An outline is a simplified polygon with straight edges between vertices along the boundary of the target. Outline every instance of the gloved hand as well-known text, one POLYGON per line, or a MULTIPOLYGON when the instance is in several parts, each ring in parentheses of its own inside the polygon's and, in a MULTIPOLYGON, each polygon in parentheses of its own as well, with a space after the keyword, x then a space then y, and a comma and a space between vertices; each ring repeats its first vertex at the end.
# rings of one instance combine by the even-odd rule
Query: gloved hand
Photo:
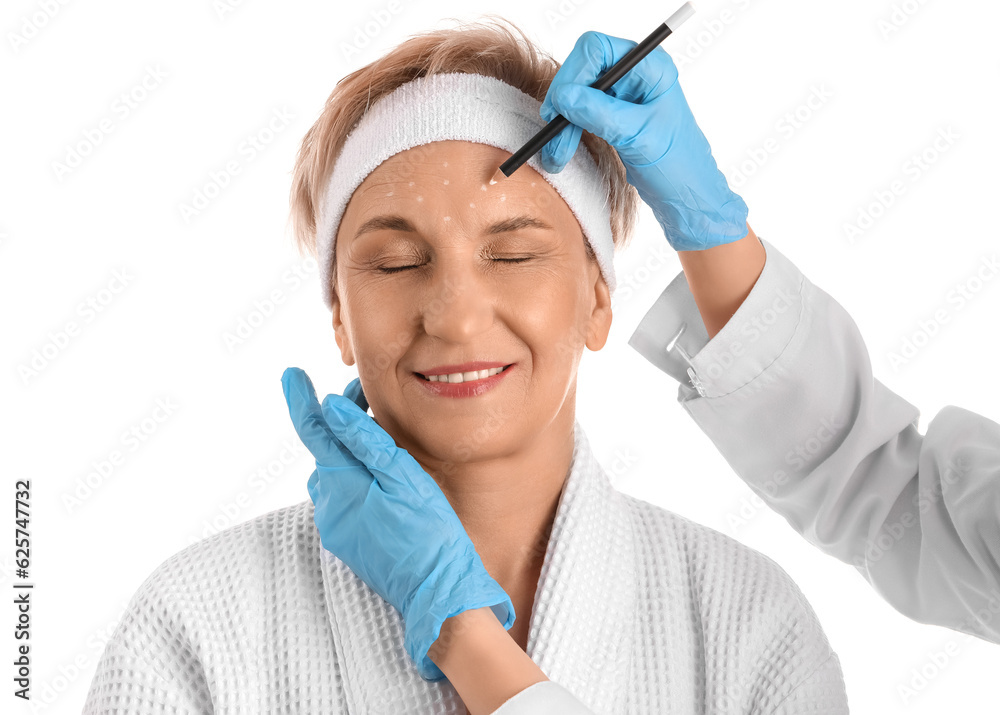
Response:
POLYGON ((550 122, 559 113, 572 123, 542 148, 540 160, 545 171, 557 174, 570 160, 577 149, 583 128, 614 146, 626 169, 626 178, 652 210, 674 250, 702 250, 746 237, 748 208, 743 199, 729 188, 726 178, 718 168, 706 138, 697 125, 680 86, 674 61, 661 46, 654 49, 605 93, 588 86, 638 43, 592 31, 583 33, 551 83, 539 112, 543 119, 550 122))
POLYGON ((515 612, 510 598, 486 570, 459 518, 433 478, 366 413, 367 405, 358 378, 349 383, 343 395, 328 394, 320 407, 310 378, 300 368, 287 368, 282 375, 282 384, 291 419, 302 442, 316 458, 316 468, 306 484, 314 506, 314 518, 323 547, 335 554, 360 578, 401 613, 405 624, 405 647, 424 680, 435 681, 446 677, 426 655, 446 619, 467 610, 490 606, 507 630, 515 623, 515 612))

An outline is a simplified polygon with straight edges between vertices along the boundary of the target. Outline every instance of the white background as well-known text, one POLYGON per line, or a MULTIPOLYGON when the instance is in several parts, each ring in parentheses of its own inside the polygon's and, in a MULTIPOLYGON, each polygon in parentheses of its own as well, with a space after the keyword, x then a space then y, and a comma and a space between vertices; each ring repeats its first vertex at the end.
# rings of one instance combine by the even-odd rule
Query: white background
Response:
MULTIPOLYGON (((293 154, 338 79, 416 33, 494 11, 519 25, 544 49, 562 61, 585 29, 640 41, 681 3, 515 0, 419 2, 335 2, 50 3, 15 0, 2 10, 0 260, 5 518, 13 520, 14 480, 32 479, 33 710, 11 697, 14 609, 5 594, 1 620, 5 712, 79 712, 104 643, 136 588, 160 562, 209 532, 309 498, 304 485, 313 467, 304 449, 290 465, 279 462, 286 444, 298 445, 279 384, 287 365, 305 368, 322 394, 342 390, 357 372, 341 363, 313 264, 297 254, 285 227, 293 154), (180 212, 232 160, 241 168, 199 214, 185 221, 180 212), (67 174, 55 167, 109 119, 112 130, 67 174), (84 492, 88 472, 116 449, 125 460, 84 492), (224 337, 248 319, 257 327, 235 347, 224 337), (293 115, 277 134, 262 133, 276 111, 293 115), (261 321, 254 311, 276 291, 283 300, 261 321), (130 277, 124 291, 106 292, 117 270, 130 277), (146 95, 125 116, 118 97, 146 95), (103 299, 100 312, 79 312, 89 299, 103 299), (131 428, 144 429, 142 442, 122 441, 131 428), (165 75, 140 89, 149 67, 165 75), (262 147, 251 157, 246 141, 259 134, 262 147), (176 406, 158 423, 158 400, 176 406), (71 320, 77 335, 56 342, 71 320)), ((998 419, 1000 394, 995 373, 1000 280, 989 281, 958 311, 946 296, 997 249, 998 82, 997 3, 966 0, 805 2, 713 0, 694 3, 698 13, 663 44, 679 65, 683 89, 721 168, 750 207, 749 223, 851 312, 867 341, 877 379, 921 409, 920 430, 947 403, 998 419), (906 189, 853 244, 843 228, 898 178, 906 189), (942 307, 950 319, 902 366, 887 357, 942 307), (907 173, 908 162, 947 128, 959 137, 916 178, 907 173), (802 107, 817 86, 833 95, 812 111, 802 107), (789 137, 781 118, 798 110, 808 116, 789 137), (749 159, 771 137, 778 147, 762 162, 749 159)), ((792 575, 811 601, 842 662, 853 713, 995 713, 1000 647, 910 621, 885 604, 852 568, 816 551, 775 514, 752 506, 751 494, 675 401, 677 385, 626 345, 637 322, 680 268, 675 255, 657 260, 667 243, 647 206, 631 248, 616 259, 619 282, 634 287, 628 300, 617 300, 611 337, 603 351, 584 355, 577 414, 618 488, 725 532, 772 557, 792 575), (957 653, 906 702, 898 689, 945 648, 957 653)), ((13 528, 8 520, 1 557, 4 593, 12 594, 13 528)))

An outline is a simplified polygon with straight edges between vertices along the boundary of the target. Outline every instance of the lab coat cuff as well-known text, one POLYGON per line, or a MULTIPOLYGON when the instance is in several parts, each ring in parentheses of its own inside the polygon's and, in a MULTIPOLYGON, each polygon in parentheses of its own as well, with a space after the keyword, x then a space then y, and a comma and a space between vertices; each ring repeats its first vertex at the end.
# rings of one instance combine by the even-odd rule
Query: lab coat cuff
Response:
POLYGON ((518 693, 506 701, 497 709, 493 711, 490 715, 540 715, 552 713, 560 713, 564 715, 595 715, 593 711, 563 687, 554 681, 546 680, 534 684, 518 693))
POLYGON ((803 305, 803 274, 791 261, 764 239, 760 238, 766 254, 765 265, 750 293, 724 327, 710 340, 683 270, 673 279, 642 319, 628 342, 647 360, 679 381, 678 401, 682 402, 699 397, 721 397, 746 386, 763 373, 782 353, 797 329, 803 305))

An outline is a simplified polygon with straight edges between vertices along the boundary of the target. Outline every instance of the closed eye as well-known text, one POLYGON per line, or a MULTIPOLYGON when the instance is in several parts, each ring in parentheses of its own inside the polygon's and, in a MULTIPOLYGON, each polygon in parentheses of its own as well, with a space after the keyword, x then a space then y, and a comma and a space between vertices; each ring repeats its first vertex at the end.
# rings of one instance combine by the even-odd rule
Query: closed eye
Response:
MULTIPOLYGON (((388 274, 395 273, 413 268, 419 268, 421 265, 406 265, 408 266, 388 267, 379 267, 375 270, 388 274)), ((519 263, 531 260, 534 257, 524 257, 522 258, 497 258, 492 260, 511 263, 519 263)))

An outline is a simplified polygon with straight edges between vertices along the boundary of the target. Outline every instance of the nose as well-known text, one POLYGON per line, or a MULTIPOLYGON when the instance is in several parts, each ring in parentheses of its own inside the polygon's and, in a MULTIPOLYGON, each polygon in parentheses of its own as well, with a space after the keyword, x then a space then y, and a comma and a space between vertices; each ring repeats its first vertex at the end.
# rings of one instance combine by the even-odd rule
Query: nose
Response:
POLYGON ((474 337, 489 330, 494 320, 494 286, 487 280, 480 280, 469 266, 460 267, 453 264, 451 268, 440 264, 424 297, 421 313, 424 330, 428 334, 456 344, 473 342, 474 337))

